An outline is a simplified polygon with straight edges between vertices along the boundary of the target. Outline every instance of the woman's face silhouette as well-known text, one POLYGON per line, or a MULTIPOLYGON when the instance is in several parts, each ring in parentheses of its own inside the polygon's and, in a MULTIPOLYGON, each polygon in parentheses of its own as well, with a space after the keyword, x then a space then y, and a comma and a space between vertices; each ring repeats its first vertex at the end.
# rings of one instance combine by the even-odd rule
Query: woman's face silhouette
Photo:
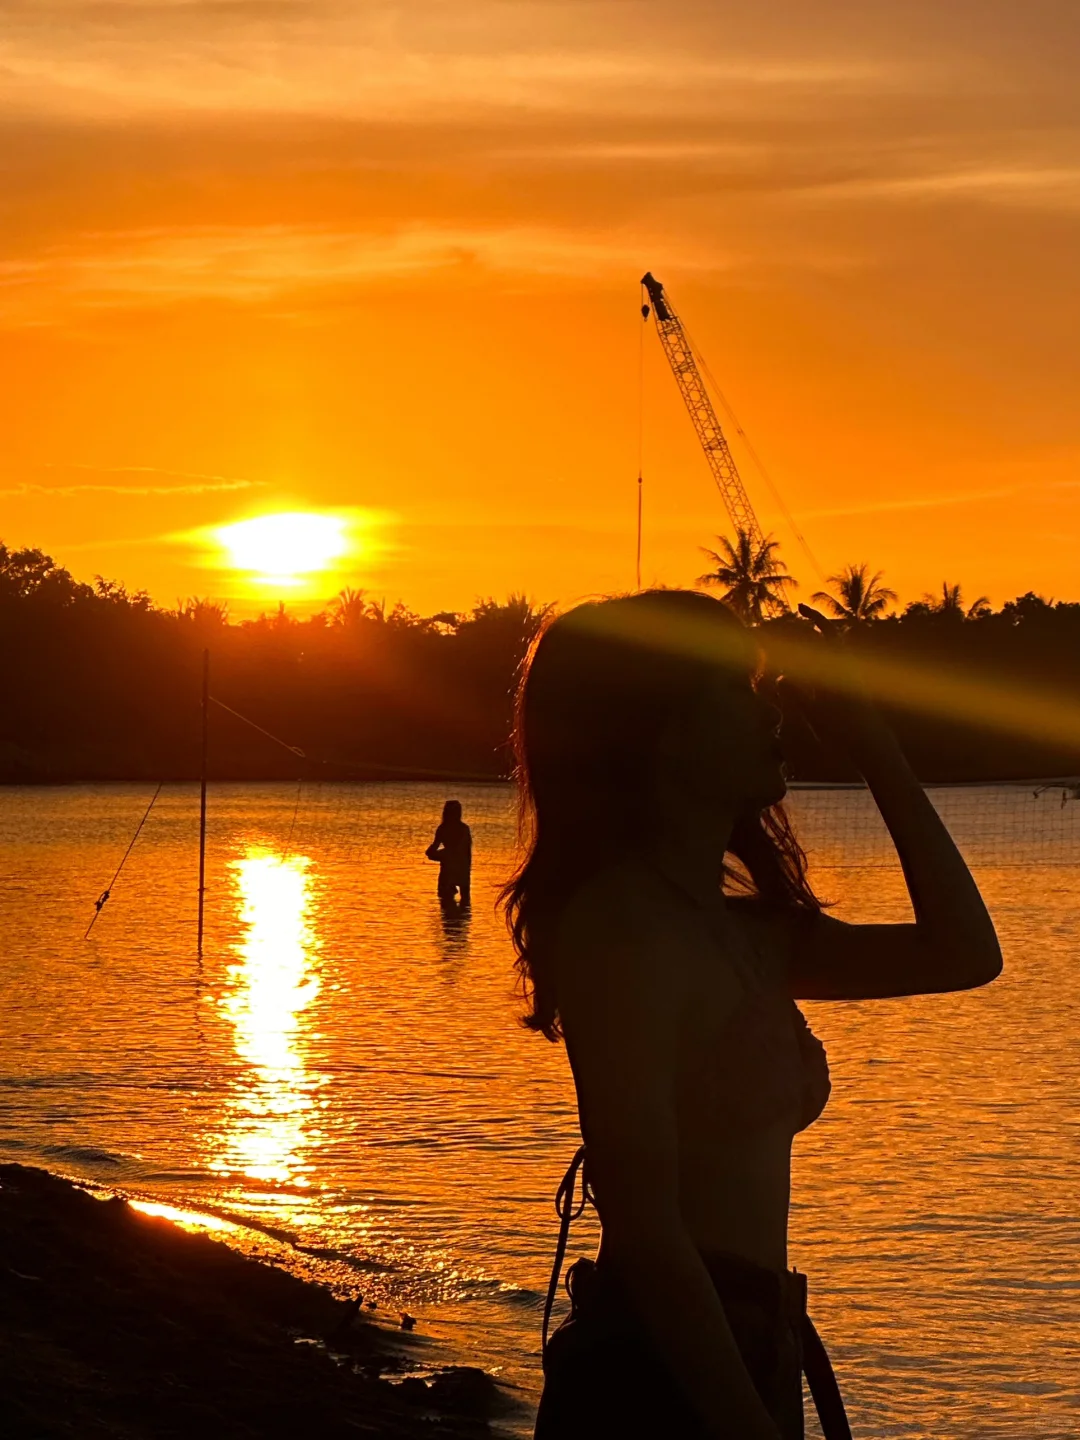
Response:
POLYGON ((786 790, 779 736, 781 712, 767 697, 756 690, 749 672, 741 674, 720 670, 686 712, 674 718, 662 739, 658 761, 659 778, 669 794, 680 792, 696 805, 703 801, 741 811, 749 808, 760 810, 782 799, 786 790))

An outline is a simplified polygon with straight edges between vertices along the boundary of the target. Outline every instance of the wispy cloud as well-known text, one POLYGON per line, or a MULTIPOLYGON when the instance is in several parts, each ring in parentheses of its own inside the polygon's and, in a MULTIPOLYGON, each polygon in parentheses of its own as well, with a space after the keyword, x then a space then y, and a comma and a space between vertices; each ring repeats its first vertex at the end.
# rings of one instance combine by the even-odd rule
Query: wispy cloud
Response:
POLYGON ((736 41, 728 27, 719 45, 716 22, 700 6, 668 5, 661 34, 643 7, 621 0, 617 5, 465 0, 453 7, 435 0, 408 3, 172 4, 63 3, 37 0, 11 5, 0 55, 7 111, 92 116, 206 112, 237 114, 284 113, 379 118, 516 109, 548 114, 728 110, 794 97, 881 93, 925 87, 928 63, 907 61, 884 44, 864 55, 844 49, 809 52, 794 39, 787 50, 736 41))
POLYGON ((844 518, 883 513, 917 511, 968 505, 988 501, 1012 499, 1020 495, 1030 496, 1035 492, 1070 491, 1080 489, 1080 480, 1053 481, 1022 485, 1012 485, 977 491, 968 491, 951 494, 892 498, 826 508, 800 508, 800 518, 844 518))
POLYGON ((865 177, 817 183, 803 188, 801 193, 818 198, 840 201, 933 202, 950 201, 969 202, 973 201, 996 205, 1074 211, 1080 211, 1080 166, 1049 166, 1034 162, 1029 166, 1017 165, 929 171, 923 174, 885 177, 865 177))
MULTIPOLYGON (((240 226, 232 228, 192 227, 182 232, 151 230, 79 236, 79 251, 68 245, 28 259, 0 262, 0 314, 16 321, 28 306, 36 324, 43 320, 42 294, 92 307, 178 301, 198 297, 244 302, 265 300, 278 295, 475 267, 502 274, 580 277, 639 270, 646 249, 639 240, 528 225, 496 228, 406 225, 375 233, 330 226, 240 226)), ((724 259, 702 245, 698 257, 689 252, 681 257, 682 269, 704 264, 714 271, 724 268, 724 259)))
POLYGON ((34 482, 24 482, 0 490, 0 498, 24 498, 33 496, 64 497, 96 493, 135 496, 195 495, 217 492, 241 491, 266 486, 266 481, 160 469, 148 466, 122 466, 110 467, 74 464, 57 465, 44 464, 39 468, 82 471, 105 474, 161 475, 183 477, 180 484, 123 484, 112 482, 79 482, 71 484, 47 485, 34 482))

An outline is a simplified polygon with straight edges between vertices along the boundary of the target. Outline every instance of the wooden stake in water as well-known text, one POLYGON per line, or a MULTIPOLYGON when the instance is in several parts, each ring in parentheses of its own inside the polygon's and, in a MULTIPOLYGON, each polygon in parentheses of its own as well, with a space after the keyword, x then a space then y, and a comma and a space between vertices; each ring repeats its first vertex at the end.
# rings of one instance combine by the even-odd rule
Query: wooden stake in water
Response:
POLYGON ((197 947, 200 958, 202 953, 204 928, 205 871, 207 788, 210 653, 207 648, 203 654, 202 691, 201 707, 202 713, 200 792, 199 884, 198 891, 198 934, 197 947))

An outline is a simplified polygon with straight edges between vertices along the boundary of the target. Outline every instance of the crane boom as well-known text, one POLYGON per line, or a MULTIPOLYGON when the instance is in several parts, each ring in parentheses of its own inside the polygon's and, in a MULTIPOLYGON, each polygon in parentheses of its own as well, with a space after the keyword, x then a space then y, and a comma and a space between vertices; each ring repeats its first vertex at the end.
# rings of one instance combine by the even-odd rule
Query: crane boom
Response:
POLYGON ((729 516, 734 526, 748 535, 756 548, 764 542, 764 536, 698 368, 689 340, 678 316, 662 284, 648 271, 641 282, 648 294, 659 338, 729 516))

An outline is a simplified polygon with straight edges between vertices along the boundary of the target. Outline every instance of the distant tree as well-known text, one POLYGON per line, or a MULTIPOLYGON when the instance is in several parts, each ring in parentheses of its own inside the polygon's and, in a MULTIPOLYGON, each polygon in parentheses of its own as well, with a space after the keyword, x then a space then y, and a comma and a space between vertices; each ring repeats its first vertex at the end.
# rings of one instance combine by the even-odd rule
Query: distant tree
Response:
POLYGON ((1014 624, 1026 621, 1040 621, 1052 615, 1054 611, 1066 608, 1062 603, 1055 606, 1054 601, 1030 591, 1004 603, 1001 614, 1009 619, 1014 624))
POLYGON ((229 606, 227 601, 219 601, 203 597, 193 596, 177 603, 176 614, 178 619, 201 629, 220 628, 229 624, 229 606))
POLYGON ((856 624, 880 618, 884 610, 898 599, 896 592, 882 584, 883 572, 879 571, 870 576, 868 564, 862 563, 857 565, 850 564, 841 571, 829 576, 826 583, 834 587, 837 592, 835 596, 826 591, 815 592, 811 597, 814 602, 825 606, 837 620, 849 624, 856 624))
POLYGON ((149 594, 144 590, 129 592, 123 583, 106 579, 98 573, 94 581, 94 594, 97 599, 103 600, 115 606, 142 611, 150 611, 155 608, 149 594))
POLYGON ((977 619, 991 611, 989 597, 981 596, 965 609, 961 584, 951 584, 942 581, 940 598, 931 593, 925 594, 921 603, 927 613, 953 620, 977 619))
POLYGON ((463 618, 459 612, 441 611, 429 616, 430 624, 441 633, 452 634, 456 632, 463 618))
POLYGON ((276 635, 286 634, 294 630, 298 623, 296 617, 289 613, 284 601, 279 600, 276 611, 269 615, 263 612, 253 624, 254 628, 263 630, 268 633, 276 635))
POLYGON ((551 604, 538 604, 521 592, 510 593, 505 602, 499 602, 492 598, 478 599, 469 615, 459 619, 457 633, 471 642, 492 640, 497 644, 496 637, 503 637, 514 643, 520 643, 523 653, 543 626, 553 609, 551 604))
MULTIPOLYGON (((171 609, 142 608, 144 598, 105 578, 83 585, 40 550, 0 547, 0 647, 5 682, 0 710, 0 780, 30 783, 88 779, 151 779, 198 774, 201 651, 212 647, 215 693, 241 713, 326 763, 326 778, 397 774, 505 775, 512 761, 507 749, 514 685, 524 653, 552 611, 519 593, 502 600, 481 597, 467 613, 444 611, 423 619, 403 605, 381 602, 364 612, 363 644, 352 644, 336 619, 340 606, 303 619, 278 606, 256 621, 235 622, 221 602, 193 597, 171 609)), ((973 623, 951 623, 983 612, 965 604, 959 587, 947 585, 904 611, 903 622, 865 626, 866 648, 884 658, 949 673, 966 671, 1030 697, 1034 708, 1049 689, 1065 704, 1080 706, 1080 602, 1052 601, 1029 591, 973 623)), ((916 765, 932 779, 980 779, 1080 774, 1080 734, 1052 742, 1021 726, 1010 733, 986 726, 982 714, 961 717, 898 706, 891 718, 916 765)), ((233 720, 215 725, 211 764, 223 778, 295 778, 297 758, 233 720)), ((793 765, 805 778, 850 779, 840 762, 816 750, 811 736, 792 733, 793 765)), ((771 598, 786 577, 765 565, 764 594, 771 598)), ((867 573, 865 589, 883 588, 880 576, 867 573)), ((732 554, 719 554, 719 564, 734 570, 732 554)), ((830 583, 833 599, 844 604, 843 590, 830 583)), ((750 588, 745 613, 755 614, 750 588)), ((720 581, 732 590, 738 574, 720 581)))
POLYGON ((399 630, 406 629, 411 630, 426 631, 434 629, 432 621, 426 617, 422 617, 403 602, 399 600, 394 605, 390 612, 386 614, 384 601, 383 608, 384 623, 390 628, 399 630))
POLYGON ((760 623, 766 612, 779 606, 787 609, 785 587, 798 585, 796 581, 780 568, 781 563, 775 553, 780 544, 770 535, 758 542, 745 530, 737 527, 735 545, 725 536, 718 536, 719 552, 703 547, 702 552, 716 567, 698 577, 697 584, 724 586, 726 591, 721 598, 745 623, 760 623))
POLYGON ((94 592, 90 586, 75 581, 67 570, 57 565, 52 558, 39 549, 27 548, 13 551, 0 542, 0 598, 16 600, 30 599, 65 605, 93 597, 94 592))
MULTIPOLYGON (((439 643, 446 646, 452 666, 454 690, 473 707, 479 705, 493 721, 487 732, 487 744, 495 742, 488 755, 497 756, 504 774, 512 762, 507 742, 512 726, 514 692, 523 662, 533 642, 553 612, 554 606, 535 602, 522 592, 510 594, 503 603, 489 597, 477 599, 469 615, 461 617, 453 636, 439 643)), ((490 762, 477 752, 478 761, 485 764, 490 762)))
POLYGON ((392 630, 418 630, 425 631, 434 629, 433 622, 417 613, 400 600, 396 601, 392 607, 388 607, 386 597, 367 602, 365 613, 366 618, 379 626, 392 630))
POLYGON ((908 602, 903 611, 903 620, 918 620, 927 619, 935 613, 934 604, 932 597, 929 602, 925 598, 921 600, 908 602))
POLYGON ((330 613, 332 624, 346 630, 355 630, 368 616, 368 604, 365 590, 346 586, 338 594, 331 603, 330 613))

